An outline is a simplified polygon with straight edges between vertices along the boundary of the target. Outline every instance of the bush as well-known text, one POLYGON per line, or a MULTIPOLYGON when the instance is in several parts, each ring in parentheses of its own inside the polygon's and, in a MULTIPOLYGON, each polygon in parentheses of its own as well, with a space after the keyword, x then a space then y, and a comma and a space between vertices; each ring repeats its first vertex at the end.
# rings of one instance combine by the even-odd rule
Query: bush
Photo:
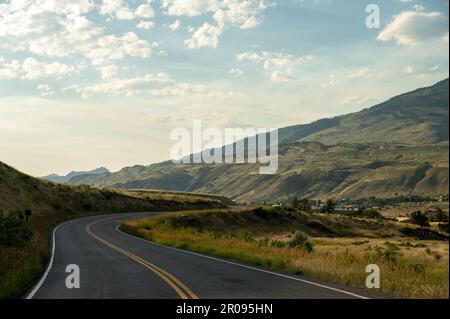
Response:
POLYGON ((428 219, 428 218, 426 215, 419 211, 416 211, 410 215, 410 218, 411 222, 420 226, 430 226, 428 219))
POLYGON ((253 234, 250 232, 244 229, 241 229, 237 231, 236 237, 239 239, 244 240, 248 242, 254 242, 253 234))
POLYGON ((24 221, 24 220, 16 216, 7 216, 5 217, 0 217, 0 245, 9 246, 22 246, 28 243, 32 237, 32 231, 24 221))
POLYGON ((271 246, 274 248, 285 248, 286 244, 282 241, 278 240, 274 240, 271 242, 271 246))
POLYGON ((288 243, 288 247, 291 248, 302 248, 309 253, 313 251, 313 244, 309 241, 307 236, 302 232, 300 231, 296 231, 293 236, 291 240, 288 243))
POLYGON ((268 219, 269 215, 268 211, 264 208, 262 207, 258 207, 252 210, 252 212, 257 216, 263 219, 268 219))
POLYGON ((296 231, 293 236, 292 239, 289 240, 288 244, 290 248, 292 248, 301 247, 308 239, 308 238, 304 233, 300 231, 296 231))
POLYGON ((333 213, 335 210, 335 206, 336 206, 332 199, 328 199, 326 202, 325 206, 321 208, 321 213, 333 213))
POLYGON ((425 268, 422 264, 416 263, 412 265, 412 269, 415 273, 420 274, 425 274, 425 268))
POLYGON ((311 210, 311 206, 308 200, 306 199, 299 199, 296 197, 294 197, 292 201, 292 207, 293 207, 301 211, 307 211, 311 210))
POLYGON ((375 219, 384 219, 384 218, 378 211, 374 210, 367 210, 361 209, 363 210, 359 210, 352 216, 359 217, 375 219))
POLYGON ((444 232, 449 233, 449 224, 448 222, 446 223, 442 223, 438 224, 438 226, 439 230, 444 232))
POLYGON ((386 261, 393 263, 397 263, 399 257, 403 256, 402 255, 396 245, 391 244, 389 245, 388 245, 387 249, 383 250, 384 249, 380 247, 376 247, 375 251, 375 255, 376 259, 383 259, 386 261))
POLYGON ((311 253, 314 249, 313 245, 309 240, 305 242, 303 246, 303 248, 304 248, 306 252, 311 253))

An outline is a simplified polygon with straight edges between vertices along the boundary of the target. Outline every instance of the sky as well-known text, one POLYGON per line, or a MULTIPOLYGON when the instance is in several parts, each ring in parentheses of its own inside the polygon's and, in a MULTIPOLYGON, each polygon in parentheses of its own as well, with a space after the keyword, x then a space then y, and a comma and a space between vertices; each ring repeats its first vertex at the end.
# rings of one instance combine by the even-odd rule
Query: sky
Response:
POLYGON ((103 0, 0 0, 0 160, 28 174, 42 176, 51 173, 65 174, 73 170, 89 170, 103 165, 113 171, 138 164, 145 165, 169 159, 171 146, 170 131, 180 127, 190 129, 194 120, 201 120, 204 128, 214 127, 221 129, 232 127, 277 128, 357 111, 376 104, 398 94, 435 83, 448 77, 449 59, 448 0, 384 0, 374 1, 352 0, 103 0), (380 14, 380 24, 367 25, 366 21, 375 11, 366 12, 367 5, 376 4, 380 14))

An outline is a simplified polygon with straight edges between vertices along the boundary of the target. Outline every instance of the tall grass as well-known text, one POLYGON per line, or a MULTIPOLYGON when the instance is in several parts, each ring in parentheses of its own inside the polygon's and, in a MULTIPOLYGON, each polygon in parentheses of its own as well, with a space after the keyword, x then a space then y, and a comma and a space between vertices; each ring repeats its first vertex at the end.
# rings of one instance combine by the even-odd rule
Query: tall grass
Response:
MULTIPOLYGON (((289 241, 284 245, 271 245, 269 238, 256 237, 252 238, 247 235, 256 229, 249 223, 246 228, 247 236, 240 236, 244 231, 238 231, 234 235, 224 229, 230 228, 222 224, 223 220, 235 220, 232 216, 221 218, 216 216, 227 213, 221 212, 178 214, 127 222, 120 227, 125 231, 161 244, 224 258, 231 259, 254 265, 293 273, 360 288, 365 288, 366 266, 375 263, 381 268, 381 292, 391 296, 413 298, 448 298, 448 278, 448 252, 445 248, 446 243, 436 243, 428 242, 417 247, 434 245, 441 250, 442 258, 436 259, 423 248, 401 248, 391 243, 386 243, 384 239, 364 238, 318 238, 310 239, 315 248, 311 251, 302 247, 290 248, 289 241), (213 219, 212 215, 219 219, 223 232, 217 231, 217 224, 208 226, 189 217, 207 218, 210 223, 213 219), (180 215, 185 224, 180 225, 180 215)), ((290 228, 286 227, 285 234, 291 232, 290 228)), ((405 240, 396 238, 398 244, 405 240)), ((272 239, 281 237, 272 235, 272 239)))

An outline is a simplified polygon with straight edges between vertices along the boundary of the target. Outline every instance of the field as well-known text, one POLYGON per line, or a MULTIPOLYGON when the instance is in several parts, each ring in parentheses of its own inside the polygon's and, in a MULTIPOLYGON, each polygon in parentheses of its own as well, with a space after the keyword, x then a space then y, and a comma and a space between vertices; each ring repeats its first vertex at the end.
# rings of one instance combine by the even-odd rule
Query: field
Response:
POLYGON ((405 228, 416 230, 417 226, 380 218, 359 218, 337 214, 305 213, 291 208, 267 207, 254 209, 214 210, 202 212, 177 213, 140 220, 127 222, 121 226, 123 230, 158 243, 234 260, 263 267, 290 272, 308 277, 360 288, 364 288, 366 276, 365 269, 368 264, 377 264, 381 270, 381 287, 379 292, 387 296, 411 298, 448 298, 448 255, 448 240, 421 240, 403 235, 405 228))

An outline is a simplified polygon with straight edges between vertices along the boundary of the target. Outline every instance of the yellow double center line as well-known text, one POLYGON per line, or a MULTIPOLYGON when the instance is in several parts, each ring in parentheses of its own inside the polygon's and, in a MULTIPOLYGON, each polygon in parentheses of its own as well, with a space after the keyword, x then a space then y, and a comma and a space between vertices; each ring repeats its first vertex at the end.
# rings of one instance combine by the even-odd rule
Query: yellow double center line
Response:
POLYGON ((96 224, 105 220, 101 220, 92 223, 86 226, 86 230, 88 234, 102 243, 115 250, 130 258, 150 270, 159 277, 166 282, 169 286, 173 288, 179 296, 183 299, 198 299, 198 296, 194 293, 184 284, 178 279, 166 271, 147 261, 111 243, 100 237, 92 232, 91 227, 96 224))

